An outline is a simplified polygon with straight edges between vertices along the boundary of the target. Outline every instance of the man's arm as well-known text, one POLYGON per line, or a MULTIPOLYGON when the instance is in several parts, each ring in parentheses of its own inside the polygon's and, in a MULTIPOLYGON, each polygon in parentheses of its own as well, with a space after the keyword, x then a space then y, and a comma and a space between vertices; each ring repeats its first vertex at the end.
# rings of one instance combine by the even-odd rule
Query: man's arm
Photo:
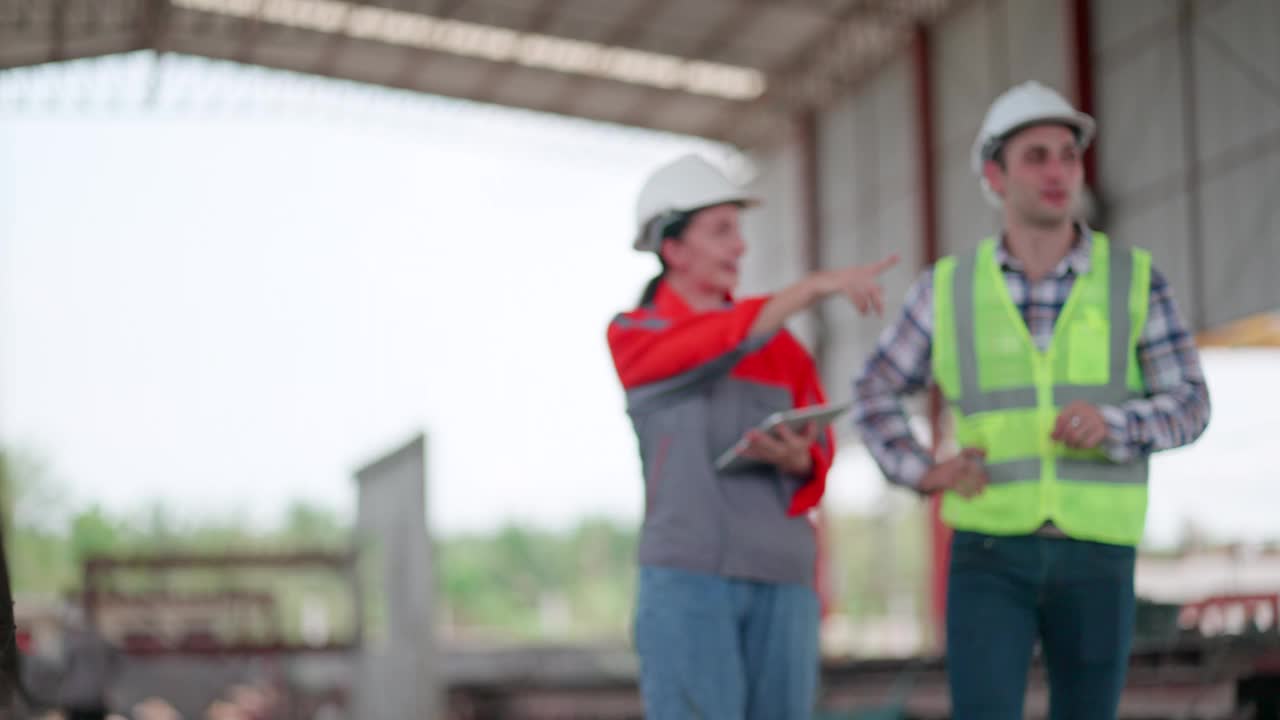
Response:
POLYGON ((1127 462, 1155 452, 1183 446, 1196 440, 1206 428, 1210 417, 1210 402, 1194 338, 1187 329, 1164 276, 1153 268, 1151 272, 1150 303, 1147 319, 1137 346, 1137 356, 1147 387, 1147 396, 1115 406, 1103 406, 1099 408, 1107 426, 1107 436, 1102 445, 1103 452, 1114 462, 1127 462))
POLYGON ((932 271, 923 274, 910 288, 899 319, 881 334, 876 349, 868 360, 861 375, 855 380, 853 420, 869 450, 888 480, 896 484, 919 489, 922 480, 933 464, 931 455, 913 434, 901 402, 902 397, 916 393, 926 388, 930 380, 933 287, 932 271))

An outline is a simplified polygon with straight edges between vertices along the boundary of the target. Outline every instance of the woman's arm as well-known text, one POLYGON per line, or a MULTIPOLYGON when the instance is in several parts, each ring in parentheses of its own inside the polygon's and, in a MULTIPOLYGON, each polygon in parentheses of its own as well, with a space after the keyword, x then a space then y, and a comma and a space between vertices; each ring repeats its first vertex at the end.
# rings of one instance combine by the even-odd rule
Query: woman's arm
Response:
POLYGON ((750 348, 753 343, 765 341, 780 329, 791 316, 832 295, 845 295, 862 313, 882 311, 882 292, 877 277, 899 261, 896 255, 874 264, 812 273, 796 283, 770 296, 744 299, 725 309, 699 313, 680 319, 667 318, 646 307, 616 316, 609 326, 607 337, 616 368, 623 385, 628 389, 679 375, 732 352, 750 348))

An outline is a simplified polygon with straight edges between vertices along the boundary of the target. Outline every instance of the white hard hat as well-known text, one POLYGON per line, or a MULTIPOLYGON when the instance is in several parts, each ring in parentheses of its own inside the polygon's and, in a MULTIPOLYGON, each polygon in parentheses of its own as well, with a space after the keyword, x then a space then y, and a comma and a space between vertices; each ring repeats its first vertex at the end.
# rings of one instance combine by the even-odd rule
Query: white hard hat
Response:
POLYGON ((659 251, 662 240, 662 232, 668 223, 665 219, 675 220, 680 214, 730 202, 748 207, 759 204, 759 200, 751 196, 710 163, 698 155, 689 154, 679 158, 655 170, 642 187, 637 198, 636 211, 637 232, 632 246, 638 251, 659 251))
POLYGON ((1092 117, 1077 110, 1057 92, 1035 81, 1029 81, 1009 89, 995 100, 989 108, 971 151, 971 164, 973 172, 981 178, 984 194, 991 203, 998 207, 1002 204, 999 197, 989 188, 983 173, 985 161, 993 157, 1007 138, 1017 131, 1029 126, 1050 123, 1058 123, 1066 125, 1075 131, 1080 149, 1086 148, 1092 140, 1096 125, 1092 117))

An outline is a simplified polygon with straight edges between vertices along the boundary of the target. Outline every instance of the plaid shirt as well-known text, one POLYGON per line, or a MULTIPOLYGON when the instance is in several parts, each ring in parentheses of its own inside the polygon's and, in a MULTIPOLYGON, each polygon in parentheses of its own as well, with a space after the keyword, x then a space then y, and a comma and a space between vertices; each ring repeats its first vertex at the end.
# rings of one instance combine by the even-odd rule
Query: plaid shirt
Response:
MULTIPOLYGON (((1137 345, 1137 356, 1147 387, 1147 397, 1100 408, 1109 432, 1100 449, 1117 464, 1194 441, 1207 426, 1211 407, 1193 336, 1186 330, 1164 276, 1152 268, 1148 316, 1137 345)), ((912 433, 899 398, 924 390, 930 384, 933 319, 933 276, 931 270, 924 272, 909 290, 901 317, 881 334, 877 347, 854 385, 854 422, 886 477, 892 482, 914 488, 934 462, 931 455, 912 433)), ((1021 262, 1008 253, 1002 242, 995 252, 1009 291, 1039 349, 1047 349, 1055 323, 1078 276, 1089 270, 1092 234, 1082 228, 1079 241, 1048 275, 1034 282, 1029 279, 1021 262)))

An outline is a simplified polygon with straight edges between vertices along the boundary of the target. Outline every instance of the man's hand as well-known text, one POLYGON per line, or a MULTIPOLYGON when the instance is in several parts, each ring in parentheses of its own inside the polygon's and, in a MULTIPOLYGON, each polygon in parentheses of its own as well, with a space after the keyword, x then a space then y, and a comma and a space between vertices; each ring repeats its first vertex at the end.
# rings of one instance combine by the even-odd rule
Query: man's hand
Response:
POLYGON ((782 471, 794 476, 801 477, 807 476, 812 470, 812 458, 810 454, 810 448, 817 438, 818 432, 815 423, 808 423, 802 432, 794 432, 783 423, 769 433, 752 430, 746 434, 747 446, 742 455, 751 459, 777 466, 782 471))
POLYGON ((1105 420, 1097 407, 1082 401, 1075 401, 1064 407, 1057 419, 1051 438, 1075 449, 1092 449, 1098 447, 1106 437, 1108 430, 1105 420))
POLYGON ((919 488, 922 493, 931 494, 952 489, 967 499, 982 494, 988 481, 984 465, 985 451, 974 448, 965 448, 959 455, 944 462, 934 465, 922 479, 919 488))

